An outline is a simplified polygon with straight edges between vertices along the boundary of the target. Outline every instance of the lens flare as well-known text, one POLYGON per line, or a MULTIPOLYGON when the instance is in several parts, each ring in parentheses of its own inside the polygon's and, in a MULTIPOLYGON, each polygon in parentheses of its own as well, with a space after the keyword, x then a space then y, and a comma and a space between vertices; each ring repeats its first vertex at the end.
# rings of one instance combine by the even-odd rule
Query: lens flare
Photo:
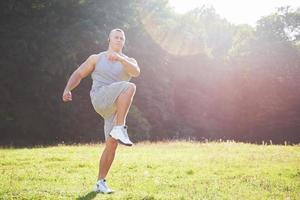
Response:
POLYGON ((164 50, 173 55, 180 56, 194 55, 196 54, 203 53, 204 49, 204 44, 202 35, 201 30, 197 30, 193 24, 189 19, 189 17, 185 17, 180 15, 176 16, 174 21, 174 13, 169 13, 165 10, 161 11, 146 4, 139 4, 138 14, 141 22, 143 25, 145 30, 153 40, 157 44, 164 50))

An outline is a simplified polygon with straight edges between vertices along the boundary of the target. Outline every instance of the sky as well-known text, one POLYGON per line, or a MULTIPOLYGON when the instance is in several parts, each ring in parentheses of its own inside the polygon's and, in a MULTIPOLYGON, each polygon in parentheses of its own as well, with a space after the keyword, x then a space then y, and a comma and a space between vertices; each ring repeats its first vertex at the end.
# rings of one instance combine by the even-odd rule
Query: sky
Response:
POLYGON ((212 6, 215 8, 217 14, 219 14, 222 18, 226 18, 230 22, 236 24, 247 24, 255 26, 257 20, 264 16, 271 14, 273 12, 275 12, 277 7, 285 6, 289 5, 293 8, 297 8, 300 7, 300 0, 251 0, 246 1, 238 0, 169 0, 169 5, 174 8, 175 11, 182 14, 194 8, 199 7, 203 5, 212 6))

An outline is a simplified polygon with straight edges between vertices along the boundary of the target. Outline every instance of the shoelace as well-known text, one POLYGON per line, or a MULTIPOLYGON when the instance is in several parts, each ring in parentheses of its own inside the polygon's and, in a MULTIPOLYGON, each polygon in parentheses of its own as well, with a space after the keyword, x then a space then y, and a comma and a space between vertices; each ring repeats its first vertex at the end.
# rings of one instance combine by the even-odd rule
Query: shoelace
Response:
POLYGON ((107 188, 108 190, 108 185, 107 187, 106 182, 103 182, 95 184, 98 186, 96 187, 100 187, 101 184, 107 188))
POLYGON ((103 184, 107 189, 108 187, 108 185, 107 187, 106 182, 103 182, 103 184))
POLYGON ((122 129, 123 134, 127 140, 128 138, 129 140, 129 137, 127 133, 127 126, 125 124, 123 131, 122 129))
POLYGON ((127 134, 124 132, 123 132, 126 139, 130 139, 129 138, 128 134, 127 134))

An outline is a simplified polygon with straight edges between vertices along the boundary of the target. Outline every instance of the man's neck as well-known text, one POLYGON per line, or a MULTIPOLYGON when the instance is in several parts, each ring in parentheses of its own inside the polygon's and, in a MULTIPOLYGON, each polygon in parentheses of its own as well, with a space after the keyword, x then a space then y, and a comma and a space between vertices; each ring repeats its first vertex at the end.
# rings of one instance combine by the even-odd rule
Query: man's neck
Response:
POLYGON ((122 54, 122 50, 116 50, 109 47, 107 51, 110 52, 115 52, 121 54, 122 54))

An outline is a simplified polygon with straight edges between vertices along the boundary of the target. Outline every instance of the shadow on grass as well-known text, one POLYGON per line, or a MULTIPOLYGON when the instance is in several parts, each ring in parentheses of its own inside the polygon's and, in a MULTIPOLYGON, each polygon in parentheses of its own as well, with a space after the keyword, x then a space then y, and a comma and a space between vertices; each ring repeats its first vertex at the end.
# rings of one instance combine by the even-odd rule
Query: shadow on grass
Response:
MULTIPOLYGON (((104 195, 100 192, 96 192, 92 191, 88 193, 83 196, 79 196, 79 197, 75 199, 77 200, 91 200, 95 198, 98 194, 100 194, 104 195)), ((111 193, 109 194, 111 194, 115 193, 113 192, 111 193)))
POLYGON ((94 199, 97 195, 99 193, 95 192, 91 191, 93 192, 90 192, 86 194, 84 196, 80 196, 75 200, 89 200, 94 199))

